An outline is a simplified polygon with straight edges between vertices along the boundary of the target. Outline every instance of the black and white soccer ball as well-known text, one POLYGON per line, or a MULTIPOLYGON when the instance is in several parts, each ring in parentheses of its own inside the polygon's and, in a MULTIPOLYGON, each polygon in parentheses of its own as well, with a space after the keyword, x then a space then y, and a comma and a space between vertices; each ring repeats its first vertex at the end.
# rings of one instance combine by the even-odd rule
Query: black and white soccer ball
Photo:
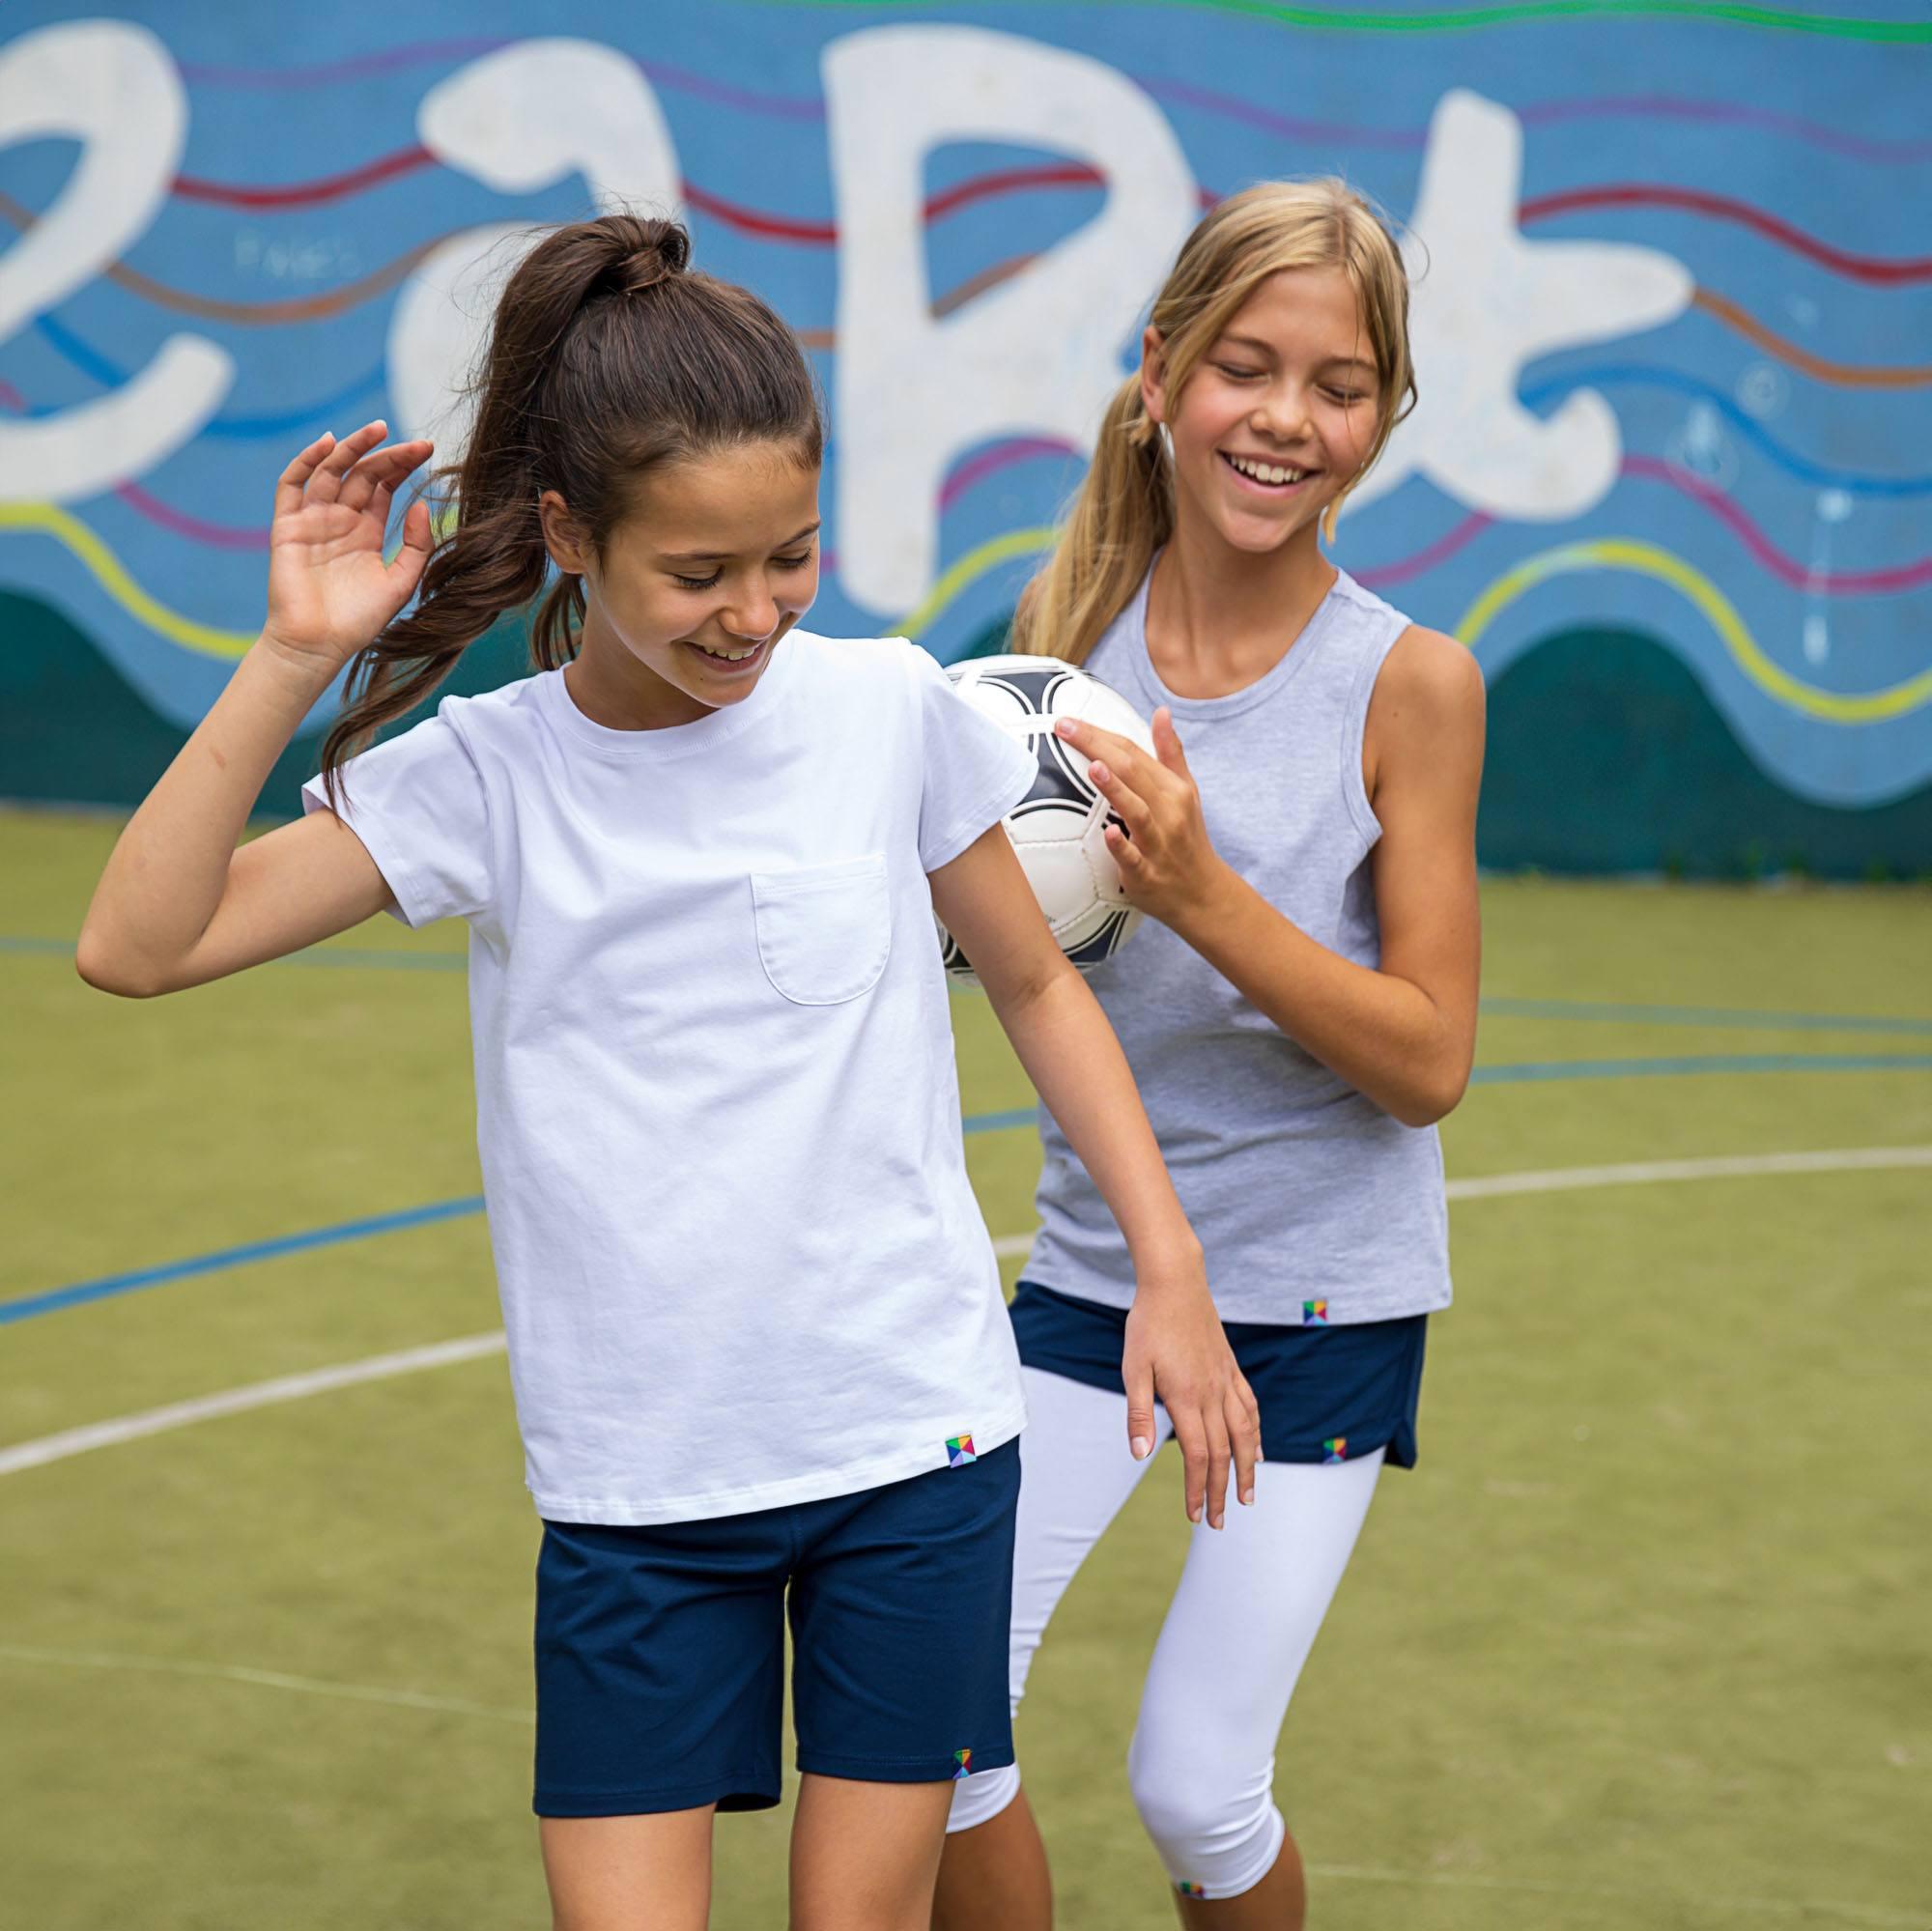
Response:
MULTIPOLYGON (((1103 835, 1106 823, 1122 823, 1086 773, 1090 760, 1054 733, 1056 720, 1070 716, 1122 735, 1153 754, 1151 729, 1125 698, 1092 674, 1057 658, 1025 655, 1001 655, 965 660, 947 671, 962 696, 1035 753, 1037 766, 1034 786, 1003 822, 1053 934, 1069 960, 1085 972, 1114 956, 1144 916, 1129 903, 1103 835)), ((977 987, 978 981, 960 947, 939 923, 943 964, 954 982, 977 987)))

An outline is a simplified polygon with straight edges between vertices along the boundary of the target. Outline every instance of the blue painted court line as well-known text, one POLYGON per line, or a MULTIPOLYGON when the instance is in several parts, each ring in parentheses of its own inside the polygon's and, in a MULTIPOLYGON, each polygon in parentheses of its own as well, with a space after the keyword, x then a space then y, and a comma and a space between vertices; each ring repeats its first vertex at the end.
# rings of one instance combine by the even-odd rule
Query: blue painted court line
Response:
MULTIPOLYGON (((0 1302, 0 1325, 189 1277, 476 1213, 484 1203, 479 1195, 334 1225, 0 1302)), ((1670 1059, 1523 1063, 1476 1066, 1471 1075, 1471 1085, 1737 1072, 1932 1070, 1932 1055, 1740 1055, 1670 1059)), ((968 1135, 1032 1126, 1037 1109, 1027 1107, 965 1116, 961 1128, 968 1135)))
POLYGON ((1506 1064, 1476 1066, 1469 1077, 1472 1085, 1658 1076, 1689 1076, 1716 1073, 1745 1073, 1913 1070, 1932 1069, 1932 1055, 1719 1055, 1674 1058, 1506 1064))
MULTIPOLYGON (((1497 997, 1481 1000, 1480 1008, 1486 1016, 1783 1031, 1797 1030, 1857 1032, 1905 1036, 1932 1036, 1932 1017, 1802 1012, 1767 1009, 1497 997)), ((468 952, 316 947, 270 964, 312 968, 459 972, 467 970, 468 952)), ((0 935, 0 951, 37 955, 71 955, 74 942, 52 938, 0 935)))
POLYGON ((0 1325, 192 1276, 218 1271, 294 1253, 329 1246, 433 1222, 468 1216, 482 1210, 481 1196, 462 1198, 292 1235, 0 1302, 0 1325))
POLYGON ((1482 1000, 1479 1008, 1484 1015, 1519 1018, 1547 1018, 1570 1021, 1691 1026, 1773 1031, 1791 1030, 1863 1032, 1892 1035, 1932 1035, 1932 1018, 1876 1015, 1829 1014, 1747 1008, 1654 1006, 1635 1004, 1495 997, 1482 1000))
MULTIPOLYGON (((211 1273, 296 1253, 324 1248, 435 1222, 469 1216, 483 1210, 483 1197, 475 1195, 343 1223, 14 1298, 0 1302, 0 1325, 190 1277, 211 1273)), ((1033 1107, 969 1116, 962 1121, 963 1130, 969 1134, 1031 1125, 1037 1117, 1033 1107)))

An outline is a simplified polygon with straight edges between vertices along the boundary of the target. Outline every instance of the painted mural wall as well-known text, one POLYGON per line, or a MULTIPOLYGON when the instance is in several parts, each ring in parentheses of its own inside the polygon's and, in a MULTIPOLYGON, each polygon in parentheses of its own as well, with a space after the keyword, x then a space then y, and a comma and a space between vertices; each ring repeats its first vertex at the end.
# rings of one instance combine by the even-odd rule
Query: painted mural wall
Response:
MULTIPOLYGON (((152 6, 88 16, 15 0, 0 40, 0 797, 117 803, 136 799, 213 698, 261 619, 270 479, 313 435, 386 413, 400 434, 463 435, 451 383, 475 351, 492 291, 535 225, 578 217, 608 198, 682 213, 703 267, 765 292, 809 343, 830 406, 827 563, 814 629, 913 635, 944 660, 993 646, 1086 457, 1103 399, 1132 357, 1147 301, 1201 208, 1258 177, 1340 171, 1403 224, 1422 403, 1341 524, 1336 559, 1417 618, 1466 639, 1491 681, 1492 738, 1481 843, 1490 864, 1733 874, 1792 866, 1843 876, 1932 873, 1932 24, 1915 0, 1804 13, 1690 0, 1575 13, 1542 0, 1458 12, 1347 12, 1259 3, 905 6, 559 0, 541 14, 498 3, 314 14, 252 5, 152 6)), ((453 689, 521 674, 521 635, 508 623, 472 650, 453 689)), ((264 804, 288 810, 314 738, 284 759, 264 804)))

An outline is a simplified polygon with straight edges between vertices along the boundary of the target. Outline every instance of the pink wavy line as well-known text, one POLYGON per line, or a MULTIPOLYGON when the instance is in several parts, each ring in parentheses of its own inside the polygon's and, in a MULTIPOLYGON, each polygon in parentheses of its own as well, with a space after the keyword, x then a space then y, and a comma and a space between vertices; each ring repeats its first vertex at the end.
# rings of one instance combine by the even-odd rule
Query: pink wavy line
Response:
POLYGON ((1730 497, 1693 474, 1655 458, 1634 456, 1624 459, 1623 475, 1668 484, 1717 515, 1743 541, 1755 558, 1789 586, 1809 592, 1836 595, 1896 592, 1932 582, 1932 555, 1902 565, 1872 571, 1815 573, 1776 548, 1730 497))
MULTIPOLYGON (((1761 128, 1857 158, 1886 163, 1932 159, 1932 141, 1872 139, 1846 132, 1810 120, 1743 103, 1655 95, 1566 99, 1526 103, 1515 110, 1526 126, 1548 126, 1574 119, 1607 118, 1669 119, 1761 128)), ((414 64, 472 57, 516 43, 512 38, 475 38, 415 43, 308 69, 270 70, 184 63, 180 71, 192 83, 286 89, 320 86, 392 71, 414 64)), ((1132 76, 1153 98, 1200 107, 1292 139, 1397 150, 1421 149, 1426 143, 1426 129, 1391 129, 1290 117, 1214 90, 1161 76, 1132 76)), ((823 99, 757 93, 665 64, 638 63, 653 83, 748 111, 799 120, 823 120, 823 99)))
POLYGON ((497 50, 514 43, 507 38, 469 38, 412 43, 309 68, 284 69, 244 68, 183 62, 179 71, 186 81, 208 84, 274 89, 293 89, 325 86, 343 80, 361 78, 426 62, 464 59, 497 50))

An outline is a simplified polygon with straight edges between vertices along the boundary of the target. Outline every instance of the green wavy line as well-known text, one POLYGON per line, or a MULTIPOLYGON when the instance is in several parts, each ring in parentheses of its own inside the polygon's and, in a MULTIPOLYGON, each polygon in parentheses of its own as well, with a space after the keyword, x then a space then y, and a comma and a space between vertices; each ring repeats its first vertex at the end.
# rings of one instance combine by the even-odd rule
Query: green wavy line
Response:
MULTIPOLYGON (((1530 20, 1605 17, 1670 17, 1713 20, 1754 27, 1878 43, 1932 44, 1932 20, 1891 20, 1843 17, 1788 12, 1728 0, 1520 0, 1508 4, 1414 14, 1337 11, 1283 4, 1276 0, 1133 0, 1133 4, 1173 6, 1240 14, 1298 28, 1321 31, 1427 34, 1471 30, 1530 20)), ((898 13, 938 0, 761 0, 761 4, 793 7, 859 9, 889 7, 898 13)), ((1120 5, 1123 0, 1083 0, 1087 5, 1120 5)))

